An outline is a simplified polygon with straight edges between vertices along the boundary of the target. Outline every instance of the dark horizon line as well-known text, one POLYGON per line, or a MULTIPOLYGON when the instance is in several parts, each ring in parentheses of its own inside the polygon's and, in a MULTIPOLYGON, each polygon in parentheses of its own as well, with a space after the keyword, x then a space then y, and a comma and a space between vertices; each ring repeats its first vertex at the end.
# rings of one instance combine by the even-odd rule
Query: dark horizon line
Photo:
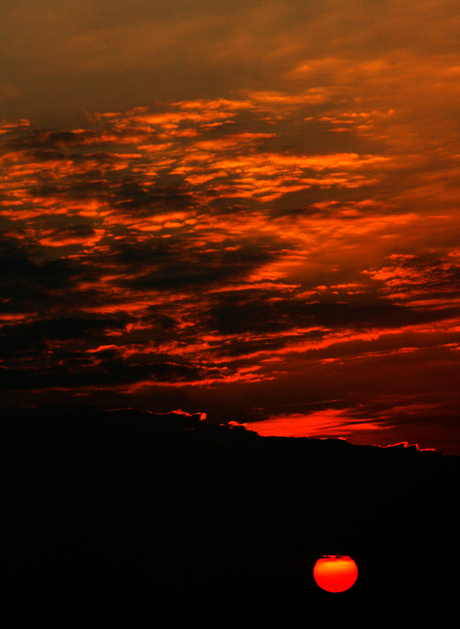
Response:
MULTIPOLYGON (((150 415, 154 417, 163 416, 172 416, 181 420, 177 422, 176 427, 186 430, 204 428, 216 428, 250 434, 251 438, 266 441, 281 440, 296 441, 300 440, 334 442, 341 442, 351 447, 360 449, 369 448, 376 448, 380 450, 389 450, 440 455, 460 458, 460 455, 449 452, 444 452, 435 448, 422 448, 416 443, 411 443, 406 440, 386 445, 372 444, 358 444, 352 443, 343 436, 302 436, 262 435, 235 420, 231 420, 226 423, 207 420, 205 411, 190 412, 179 409, 168 411, 156 411, 136 408, 131 406, 110 408, 105 406, 89 405, 73 405, 61 403, 55 404, 23 405, 14 406, 10 405, 0 406, 3 412, 27 411, 48 412, 55 414, 60 411, 78 412, 83 410, 87 413, 93 412, 98 414, 131 412, 140 415, 150 415)), ((246 423, 259 423, 255 421, 246 423)))

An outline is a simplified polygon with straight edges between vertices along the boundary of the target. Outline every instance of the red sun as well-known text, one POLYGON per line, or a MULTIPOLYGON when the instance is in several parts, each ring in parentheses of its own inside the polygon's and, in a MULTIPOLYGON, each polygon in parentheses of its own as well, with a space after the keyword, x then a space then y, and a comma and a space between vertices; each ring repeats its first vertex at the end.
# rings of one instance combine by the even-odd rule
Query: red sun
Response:
POLYGON ((314 567, 313 572, 314 579, 318 586, 324 590, 330 592, 342 592, 347 590, 353 586, 357 579, 358 573, 358 569, 356 563, 348 556, 342 556, 328 555, 318 559, 314 567))

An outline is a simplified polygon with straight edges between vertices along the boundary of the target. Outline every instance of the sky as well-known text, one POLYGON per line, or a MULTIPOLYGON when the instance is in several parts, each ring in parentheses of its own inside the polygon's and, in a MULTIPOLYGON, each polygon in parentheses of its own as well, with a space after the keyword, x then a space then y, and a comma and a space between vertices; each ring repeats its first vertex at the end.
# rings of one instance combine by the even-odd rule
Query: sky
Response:
POLYGON ((203 412, 209 422, 239 422, 263 435, 331 437, 384 446, 405 441, 459 455, 460 359, 460 7, 457 0, 85 0, 3 0, 0 10, 0 406, 56 404, 135 408, 157 412, 203 412))

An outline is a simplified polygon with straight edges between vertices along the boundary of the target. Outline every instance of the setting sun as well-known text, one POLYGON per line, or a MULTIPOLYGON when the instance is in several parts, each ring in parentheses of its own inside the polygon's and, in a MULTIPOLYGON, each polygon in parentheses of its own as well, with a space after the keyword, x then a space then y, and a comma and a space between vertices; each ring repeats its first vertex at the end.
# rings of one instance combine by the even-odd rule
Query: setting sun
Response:
POLYGON ((353 559, 348 556, 341 556, 329 555, 317 560, 315 564, 313 571, 314 578, 319 587, 328 592, 342 592, 351 588, 357 580, 358 572, 357 566, 353 559))

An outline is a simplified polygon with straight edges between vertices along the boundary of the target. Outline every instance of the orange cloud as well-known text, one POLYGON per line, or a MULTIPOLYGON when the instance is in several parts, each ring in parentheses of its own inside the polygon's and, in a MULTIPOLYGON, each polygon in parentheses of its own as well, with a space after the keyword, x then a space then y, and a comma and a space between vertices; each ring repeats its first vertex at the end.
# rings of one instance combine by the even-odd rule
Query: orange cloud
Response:
POLYGON ((290 106, 296 106, 308 104, 321 104, 327 101, 329 90, 323 87, 311 88, 299 94, 291 94, 274 91, 253 91, 249 92, 249 98, 257 103, 263 103, 274 108, 287 105, 290 106))
POLYGON ((53 232, 48 232, 50 235, 38 239, 38 243, 42 246, 47 247, 63 247, 73 245, 79 245, 92 246, 101 240, 105 234, 105 230, 99 230, 95 229, 93 233, 85 234, 84 233, 80 234, 76 233, 72 235, 66 235, 57 230, 53 232))
POLYGON ((357 432, 378 431, 388 428, 380 422, 354 419, 350 410, 332 409, 331 408, 304 414, 297 414, 281 415, 262 421, 242 424, 247 428, 254 431, 263 436, 294 437, 323 437, 332 436, 336 437, 352 435, 357 432))

